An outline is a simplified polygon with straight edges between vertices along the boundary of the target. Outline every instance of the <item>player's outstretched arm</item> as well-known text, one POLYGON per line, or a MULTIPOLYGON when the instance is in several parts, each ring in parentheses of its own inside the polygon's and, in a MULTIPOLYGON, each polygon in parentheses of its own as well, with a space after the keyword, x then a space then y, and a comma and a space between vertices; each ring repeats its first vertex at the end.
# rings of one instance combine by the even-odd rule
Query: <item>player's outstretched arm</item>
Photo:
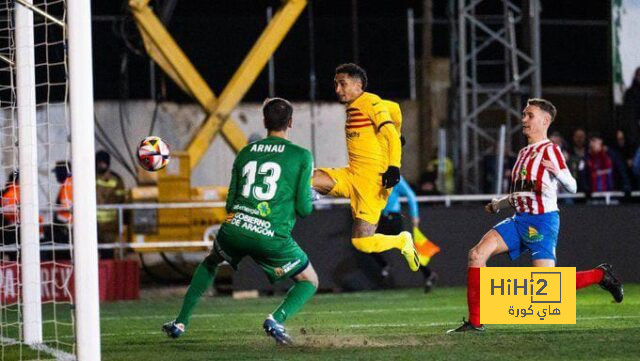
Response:
POLYGON ((300 174, 297 185, 295 205, 296 212, 300 217, 304 217, 310 214, 313 209, 313 198, 311 186, 311 182, 313 171, 313 160, 310 152, 305 151, 304 157, 302 161, 300 174))
POLYGON ((506 208, 513 207, 512 200, 512 196, 510 195, 506 195, 506 196, 499 198, 494 198, 491 202, 486 205, 485 206, 485 211, 491 214, 499 213, 500 211, 501 210, 506 208))
POLYGON ((389 155, 389 165, 387 170, 383 175, 383 186, 386 188, 390 188, 396 185, 400 180, 400 172, 399 172, 401 161, 401 147, 402 147, 399 135, 391 122, 384 122, 380 124, 379 131, 384 138, 388 145, 389 155))

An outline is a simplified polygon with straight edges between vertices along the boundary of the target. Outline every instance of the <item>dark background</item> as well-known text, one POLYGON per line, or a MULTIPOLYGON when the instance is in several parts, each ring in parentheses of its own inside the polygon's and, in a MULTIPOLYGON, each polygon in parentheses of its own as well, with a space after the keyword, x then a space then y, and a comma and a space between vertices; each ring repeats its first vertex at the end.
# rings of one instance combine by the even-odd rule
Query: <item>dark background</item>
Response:
MULTIPOLYGON (((640 265, 637 261, 640 224, 637 220, 640 209, 639 205, 602 206, 586 205, 560 206, 560 231, 557 249, 557 266, 575 267, 579 270, 590 269, 604 262, 612 264, 616 273, 626 282, 640 282, 640 265)), ((377 266, 370 256, 356 251, 350 243, 351 215, 347 206, 326 210, 317 210, 307 218, 299 220, 293 232, 293 237, 307 253, 319 276, 321 289, 342 291, 380 288, 377 266)), ((441 252, 433 257, 430 265, 439 275, 439 284, 446 286, 461 286, 466 284, 467 253, 491 227, 499 222, 510 214, 491 215, 485 214, 481 204, 471 205, 456 205, 449 207, 430 205, 420 205, 421 228, 427 236, 441 248, 441 252)), ((272 290, 262 272, 251 260, 247 259, 240 264, 240 270, 234 274, 234 289, 272 290)), ((392 265, 391 274, 396 287, 415 287, 423 285, 421 272, 412 273, 398 250, 384 253, 392 265)), ((487 266, 530 266, 529 255, 524 255, 516 262, 510 261, 507 255, 498 255, 489 261, 487 266)), ((286 281, 276 289, 283 290, 289 285, 286 281)), ((410 220, 406 219, 405 228, 409 230, 410 220)), ((603 291, 603 297, 610 298, 609 294, 603 291)))
MULTIPOLYGON (((218 95, 265 26, 267 6, 280 7, 280 1, 254 0, 179 0, 167 28, 214 91, 218 95)), ((543 86, 586 86, 608 88, 610 83, 610 1, 542 0, 541 52, 543 86)), ((150 61, 143 48, 136 28, 126 6, 127 1, 94 1, 93 6, 93 22, 95 95, 97 100, 116 99, 156 99, 182 102, 191 101, 156 67, 156 73, 157 94, 150 94, 150 61)), ((414 8, 416 19, 422 15, 422 1, 358 0, 359 63, 369 72, 371 90, 388 98, 409 98, 406 12, 408 7, 414 8)), ((345 0, 310 1, 314 17, 315 52, 314 57, 318 100, 333 100, 333 73, 335 65, 355 59, 352 44, 351 1, 345 0)), ((309 100, 309 87, 310 54, 309 9, 305 9, 275 54, 276 94, 294 100, 309 100)), ((439 57, 449 57, 449 27, 447 23, 448 0, 434 0, 433 55, 439 57)), ((260 101, 268 95, 267 72, 263 72, 245 97, 245 101, 260 101)), ((421 53, 420 39, 421 25, 416 27, 416 55, 421 53)), ((167 2, 158 0, 150 2, 158 14, 167 2)))

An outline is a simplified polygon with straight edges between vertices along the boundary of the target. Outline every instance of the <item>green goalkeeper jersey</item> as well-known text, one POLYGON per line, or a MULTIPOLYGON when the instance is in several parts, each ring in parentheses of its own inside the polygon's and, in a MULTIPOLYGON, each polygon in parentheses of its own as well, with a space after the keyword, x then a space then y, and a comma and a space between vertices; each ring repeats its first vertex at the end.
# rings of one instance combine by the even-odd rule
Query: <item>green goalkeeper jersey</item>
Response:
POLYGON ((267 240, 289 238, 297 216, 304 217, 312 212, 311 178, 313 169, 313 158, 309 151, 283 138, 270 136, 262 140, 249 144, 240 151, 234 162, 226 207, 230 216, 223 226, 225 232, 231 232, 267 240))

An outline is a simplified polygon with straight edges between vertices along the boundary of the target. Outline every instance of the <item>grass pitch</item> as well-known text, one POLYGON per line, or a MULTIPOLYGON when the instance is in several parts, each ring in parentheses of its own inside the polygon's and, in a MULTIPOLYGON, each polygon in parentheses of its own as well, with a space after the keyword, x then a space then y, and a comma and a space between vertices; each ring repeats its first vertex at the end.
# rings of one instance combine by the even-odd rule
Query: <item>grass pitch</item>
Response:
POLYGON ((444 335, 447 329, 457 326, 466 312, 465 288, 438 288, 428 295, 417 289, 318 295, 295 317, 287 321, 287 327, 297 346, 287 348, 277 347, 272 339, 265 336, 261 326, 266 314, 274 309, 282 297, 270 297, 238 301, 227 297, 204 297, 195 313, 190 329, 179 340, 168 339, 160 330, 162 323, 174 317, 181 302, 178 296, 159 298, 147 296, 141 301, 103 304, 101 308, 103 360, 240 360, 248 359, 277 360, 421 360, 425 359, 470 360, 589 360, 597 359, 618 360, 637 360, 640 354, 640 285, 627 285, 623 304, 614 304, 609 294, 597 287, 577 291, 577 325, 552 325, 490 326, 485 334, 444 335))
MULTIPOLYGON (((272 311, 281 300, 282 296, 243 300, 235 300, 228 297, 204 297, 194 315, 191 326, 180 339, 168 339, 161 331, 161 324, 175 317, 184 293, 169 295, 156 292, 144 292, 140 301, 101 304, 102 360, 126 361, 189 360, 520 360, 638 360, 640 353, 640 285, 625 285, 625 302, 616 305, 609 294, 596 286, 577 291, 577 325, 489 325, 486 334, 468 334, 446 335, 445 331, 458 325, 467 312, 465 288, 437 288, 428 295, 417 289, 318 295, 295 317, 287 321, 287 328, 297 344, 293 347, 277 347, 272 339, 265 336, 261 326, 266 314, 272 311)), ((35 352, 27 347, 9 346, 3 338, 2 360, 66 359, 46 352, 35 352)), ((71 328, 45 324, 45 336, 67 343, 72 341, 71 328)), ((66 344, 47 343, 54 349, 71 350, 66 344)), ((2 337, 17 337, 7 332, 7 324, 2 326, 2 337)), ((51 319, 52 308, 44 308, 44 319, 51 319)), ((62 319, 68 311, 57 316, 58 321, 71 321, 62 319)))

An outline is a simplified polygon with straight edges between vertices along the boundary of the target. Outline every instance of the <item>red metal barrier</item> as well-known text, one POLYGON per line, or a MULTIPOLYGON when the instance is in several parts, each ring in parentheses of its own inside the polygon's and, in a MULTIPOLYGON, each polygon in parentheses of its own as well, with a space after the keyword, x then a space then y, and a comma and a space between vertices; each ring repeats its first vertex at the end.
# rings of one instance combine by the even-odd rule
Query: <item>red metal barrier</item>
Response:
MULTIPOLYGON (((138 262, 133 260, 100 260, 98 268, 99 276, 99 291, 100 301, 130 300, 139 298, 139 269, 138 262)), ((41 269, 42 301, 70 301, 74 292, 73 271, 71 264, 67 261, 60 262, 41 262, 41 269)), ((20 269, 16 262, 0 262, 0 302, 4 304, 17 302, 20 291, 20 269)))

